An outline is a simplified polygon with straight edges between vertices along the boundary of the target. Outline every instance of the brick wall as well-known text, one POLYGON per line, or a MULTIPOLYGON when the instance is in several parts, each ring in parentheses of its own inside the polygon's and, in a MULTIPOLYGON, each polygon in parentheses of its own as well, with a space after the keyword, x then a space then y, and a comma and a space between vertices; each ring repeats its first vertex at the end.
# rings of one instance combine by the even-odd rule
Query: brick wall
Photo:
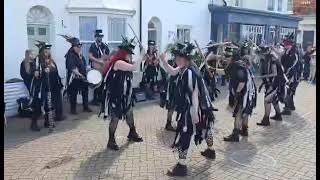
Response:
POLYGON ((295 15, 315 15, 316 13, 316 0, 293 0, 293 11, 295 15))

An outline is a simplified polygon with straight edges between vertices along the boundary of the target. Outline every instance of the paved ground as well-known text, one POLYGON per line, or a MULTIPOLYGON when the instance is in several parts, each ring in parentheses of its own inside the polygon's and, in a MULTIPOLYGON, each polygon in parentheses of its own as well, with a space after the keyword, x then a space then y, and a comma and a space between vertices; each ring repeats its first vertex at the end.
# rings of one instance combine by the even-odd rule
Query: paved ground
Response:
MULTIPOLYGON (((136 125, 139 132, 144 139, 144 143, 127 143, 126 138, 128 128, 124 121, 118 124, 117 141, 121 148, 119 152, 113 152, 106 149, 108 123, 98 118, 96 114, 82 114, 78 117, 69 116, 67 120, 59 123, 54 134, 47 135, 47 129, 42 129, 39 133, 29 132, 29 121, 25 119, 8 119, 8 126, 5 130, 4 145, 4 179, 11 179, 151 179, 171 179, 165 175, 167 169, 175 164, 175 156, 169 147, 173 141, 174 133, 163 131, 166 117, 166 111, 162 109, 155 103, 139 103, 135 110, 136 125)), ((271 122, 271 126, 266 128, 255 126, 256 122, 261 120, 263 111, 263 95, 259 93, 258 106, 250 120, 249 138, 241 138, 240 143, 227 143, 222 141, 223 137, 229 134, 233 127, 233 120, 231 115, 225 108, 227 102, 225 93, 226 89, 222 88, 223 93, 214 105, 220 109, 216 114, 214 142, 217 156, 215 161, 207 160, 200 155, 200 151, 205 149, 205 143, 195 148, 189 164, 189 175, 187 179, 305 179, 316 179, 316 86, 302 82, 298 88, 296 110, 292 116, 285 116, 283 122, 271 122)))

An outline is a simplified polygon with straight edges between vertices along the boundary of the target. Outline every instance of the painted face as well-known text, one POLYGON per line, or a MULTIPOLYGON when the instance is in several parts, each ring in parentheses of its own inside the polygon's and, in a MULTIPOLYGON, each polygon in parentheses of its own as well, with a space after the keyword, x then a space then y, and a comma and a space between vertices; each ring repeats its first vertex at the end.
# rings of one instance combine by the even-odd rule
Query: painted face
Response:
POLYGON ((175 59, 176 65, 179 67, 183 67, 187 66, 188 62, 188 61, 185 57, 177 56, 175 59))
POLYGON ((44 56, 47 57, 50 55, 50 49, 44 49, 44 56))
POLYGON ((97 36, 96 39, 97 42, 102 42, 103 36, 97 36))
POLYGON ((35 52, 31 51, 28 56, 29 59, 34 59, 35 55, 35 52))
POLYGON ((81 54, 81 49, 82 45, 76 45, 78 46, 74 46, 73 48, 75 52, 79 54, 80 52, 81 54))

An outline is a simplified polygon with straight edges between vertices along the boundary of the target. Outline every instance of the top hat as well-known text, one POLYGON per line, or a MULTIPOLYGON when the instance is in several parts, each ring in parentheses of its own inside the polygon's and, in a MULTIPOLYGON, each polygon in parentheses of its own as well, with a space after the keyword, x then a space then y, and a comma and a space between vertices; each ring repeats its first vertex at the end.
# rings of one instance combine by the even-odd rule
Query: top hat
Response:
POLYGON ((153 40, 149 40, 148 43, 148 45, 156 45, 156 42, 153 40))
POLYGON ((133 38, 129 40, 127 39, 129 38, 123 37, 121 38, 123 39, 121 44, 118 46, 120 50, 121 49, 122 49, 126 51, 130 54, 134 54, 134 52, 133 52, 136 45, 134 43, 134 38, 133 38))
POLYGON ((82 44, 78 38, 67 35, 63 35, 59 34, 61 36, 66 39, 67 42, 71 43, 72 47, 82 45, 82 44))
POLYGON ((97 29, 96 31, 95 29, 95 37, 103 37, 104 35, 101 29, 97 29))
POLYGON ((37 43, 35 45, 39 48, 39 52, 40 52, 45 49, 51 49, 51 47, 52 45, 46 42, 41 41, 37 40, 36 39, 37 43))

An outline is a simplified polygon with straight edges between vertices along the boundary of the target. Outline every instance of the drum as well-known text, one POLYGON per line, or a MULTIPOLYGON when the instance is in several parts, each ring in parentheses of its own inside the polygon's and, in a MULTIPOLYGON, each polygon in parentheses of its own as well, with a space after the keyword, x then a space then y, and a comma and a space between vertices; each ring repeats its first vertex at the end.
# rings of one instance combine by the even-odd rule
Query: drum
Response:
POLYGON ((88 71, 87 76, 87 80, 89 84, 90 87, 94 89, 99 87, 101 85, 102 81, 102 79, 103 79, 101 74, 98 70, 92 69, 88 71))

